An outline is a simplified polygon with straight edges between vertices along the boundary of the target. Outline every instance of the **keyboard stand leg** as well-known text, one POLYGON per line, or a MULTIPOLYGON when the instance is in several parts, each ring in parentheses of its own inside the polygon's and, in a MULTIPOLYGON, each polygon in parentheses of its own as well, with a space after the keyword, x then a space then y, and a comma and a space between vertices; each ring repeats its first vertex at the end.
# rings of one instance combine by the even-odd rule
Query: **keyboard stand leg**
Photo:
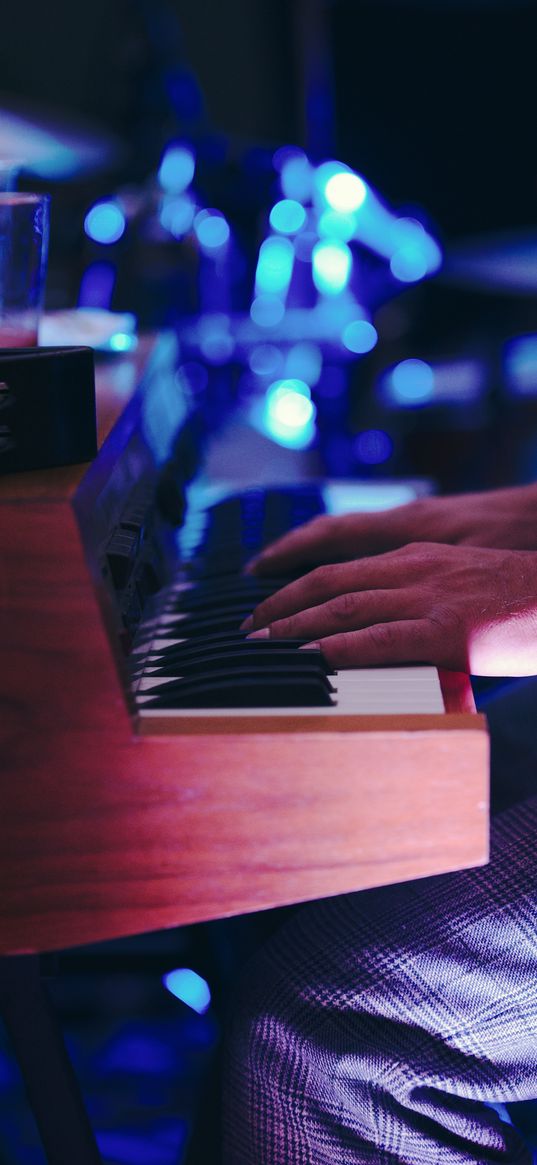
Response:
POLYGON ((66 1051, 61 1031, 40 975, 40 957, 32 956, 0 957, 0 1008, 11 1043, 23 1077, 31 1109, 35 1119, 49 1165, 102 1165, 100 1154, 86 1113, 76 1077, 66 1051))

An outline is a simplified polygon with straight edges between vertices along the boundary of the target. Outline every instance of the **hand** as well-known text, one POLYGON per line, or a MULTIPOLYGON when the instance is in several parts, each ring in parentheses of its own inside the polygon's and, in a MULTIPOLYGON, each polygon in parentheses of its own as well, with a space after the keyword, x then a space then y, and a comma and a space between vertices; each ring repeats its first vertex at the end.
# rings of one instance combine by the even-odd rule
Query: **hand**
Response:
POLYGON ((416 541, 526 550, 537 550, 537 485, 532 485, 499 490, 438 498, 426 498, 380 513, 366 514, 354 513, 337 516, 321 516, 290 532, 269 546, 248 565, 248 571, 257 574, 283 574, 320 563, 332 563, 357 558, 361 555, 379 554, 416 541))
POLYGON ((427 662, 439 667, 481 675, 537 675, 537 553, 429 543, 413 543, 397 550, 356 561, 319 567, 281 589, 258 606, 247 624, 255 634, 276 638, 300 638, 319 643, 328 663, 335 668, 374 666, 407 662, 427 662))

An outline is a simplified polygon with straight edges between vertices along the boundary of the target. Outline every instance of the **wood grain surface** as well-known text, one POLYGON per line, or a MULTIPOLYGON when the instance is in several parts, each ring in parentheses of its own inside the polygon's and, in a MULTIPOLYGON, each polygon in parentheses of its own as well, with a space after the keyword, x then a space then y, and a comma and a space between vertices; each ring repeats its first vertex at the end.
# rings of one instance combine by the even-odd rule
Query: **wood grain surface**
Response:
POLYGON ((0 489, 1 724, 2 804, 0 822, 0 953, 49 950, 363 888, 482 863, 487 859, 488 811, 488 742, 483 718, 468 711, 468 683, 452 680, 446 717, 361 718, 351 731, 276 728, 260 731, 255 722, 247 731, 138 737, 128 711, 123 670, 107 633, 72 499, 77 473, 50 471, 45 475, 16 475, 0 489))

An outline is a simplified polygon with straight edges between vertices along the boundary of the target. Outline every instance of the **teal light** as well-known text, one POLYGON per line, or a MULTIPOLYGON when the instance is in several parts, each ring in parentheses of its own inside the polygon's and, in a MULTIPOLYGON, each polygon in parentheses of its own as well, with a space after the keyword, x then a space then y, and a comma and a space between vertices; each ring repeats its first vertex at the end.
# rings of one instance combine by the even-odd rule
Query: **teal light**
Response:
POLYGON ((108 342, 108 346, 111 351, 122 352, 132 351, 137 347, 137 336, 128 333, 116 332, 110 338, 108 342))
POLYGON ((277 202, 272 208, 269 218, 270 224, 273 229, 279 233, 286 235, 292 235, 298 232, 305 225, 307 216, 304 208, 301 203, 294 199, 284 199, 277 202))
POLYGON ((434 393, 435 380, 433 368, 424 361, 417 359, 408 359, 401 362, 392 369, 387 378, 387 387, 390 398, 393 403, 404 405, 422 404, 431 400, 434 393))
POLYGON ((289 239, 275 235, 265 240, 260 247, 255 279, 256 293, 266 293, 285 297, 292 277, 295 255, 294 248, 289 239))
POLYGON ((305 153, 297 150, 296 152, 288 153, 281 166, 280 175, 280 180, 282 192, 285 198, 296 200, 302 203, 308 203, 312 196, 314 171, 305 153))
POLYGON ((316 168, 314 181, 317 198, 328 207, 339 214, 354 214, 363 204, 368 193, 368 188, 364 180, 349 167, 338 161, 332 160, 323 163, 316 168))
POLYGON ((356 230, 356 215, 348 213, 340 213, 327 207, 319 217, 317 227, 320 236, 337 239, 347 242, 353 238, 356 230))
POLYGON ((350 351, 356 354, 364 354, 372 350, 375 346, 378 340, 378 335, 374 326, 368 321, 364 319, 359 319, 350 322, 345 327, 343 331, 342 338, 344 346, 350 351))
POLYGON ((110 245, 118 241, 124 233, 126 226, 125 216, 120 206, 115 201, 99 201, 87 213, 84 222, 84 228, 87 235, 96 242, 106 245, 110 245))
POLYGON ((357 174, 343 170, 332 175, 325 184, 324 195, 328 204, 332 209, 341 214, 353 214, 361 207, 366 197, 367 191, 366 184, 357 174))
POLYGON ((162 157, 158 171, 158 181, 162 188, 171 193, 181 193, 188 187, 194 177, 195 169, 195 156, 190 148, 175 144, 167 147, 162 157))
POLYGON ((209 252, 217 251, 226 245, 230 238, 230 227, 225 218, 218 210, 206 209, 199 212, 194 219, 194 231, 200 245, 204 251, 209 252))
POLYGON ((291 448, 304 448, 311 444, 315 434, 315 420, 316 412, 309 387, 304 381, 298 378, 287 378, 273 383, 267 391, 265 399, 264 422, 267 433, 278 443, 291 448))
POLYGON ((434 240, 417 220, 401 218, 395 222, 392 230, 393 240, 393 252, 390 259, 390 268, 392 273, 399 281, 409 283, 416 282, 439 269, 442 261, 442 255, 440 249, 434 240))
POLYGON ((348 285, 352 270, 352 254, 347 244, 338 240, 321 241, 314 247, 312 255, 313 273, 313 281, 318 291, 327 295, 339 295, 348 285))
POLYGON ((419 281, 427 275, 428 271, 427 261, 422 251, 411 244, 409 244, 395 252, 390 261, 390 269, 395 278, 402 282, 410 283, 419 281))
POLYGON ((331 514, 341 514, 351 512, 375 512, 390 509, 416 499, 416 490, 414 486, 394 482, 376 483, 371 482, 359 484, 354 481, 349 485, 344 482, 327 482, 322 489, 327 512, 331 514))
POLYGON ((179 968, 164 975, 163 982, 168 991, 200 1015, 206 1014, 211 1002, 211 994, 208 984, 199 974, 188 968, 179 968))

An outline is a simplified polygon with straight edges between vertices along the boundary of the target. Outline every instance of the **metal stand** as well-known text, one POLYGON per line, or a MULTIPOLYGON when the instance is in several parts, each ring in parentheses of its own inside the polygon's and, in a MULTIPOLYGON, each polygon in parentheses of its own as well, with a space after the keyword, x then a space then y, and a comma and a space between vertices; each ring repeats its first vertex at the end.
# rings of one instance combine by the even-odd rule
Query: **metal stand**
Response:
POLYGON ((0 957, 0 1008, 25 1084, 29 1101, 40 1135, 49 1165, 103 1165, 85 1109, 78 1083, 66 1051, 60 1028, 41 978, 39 956, 0 957))

